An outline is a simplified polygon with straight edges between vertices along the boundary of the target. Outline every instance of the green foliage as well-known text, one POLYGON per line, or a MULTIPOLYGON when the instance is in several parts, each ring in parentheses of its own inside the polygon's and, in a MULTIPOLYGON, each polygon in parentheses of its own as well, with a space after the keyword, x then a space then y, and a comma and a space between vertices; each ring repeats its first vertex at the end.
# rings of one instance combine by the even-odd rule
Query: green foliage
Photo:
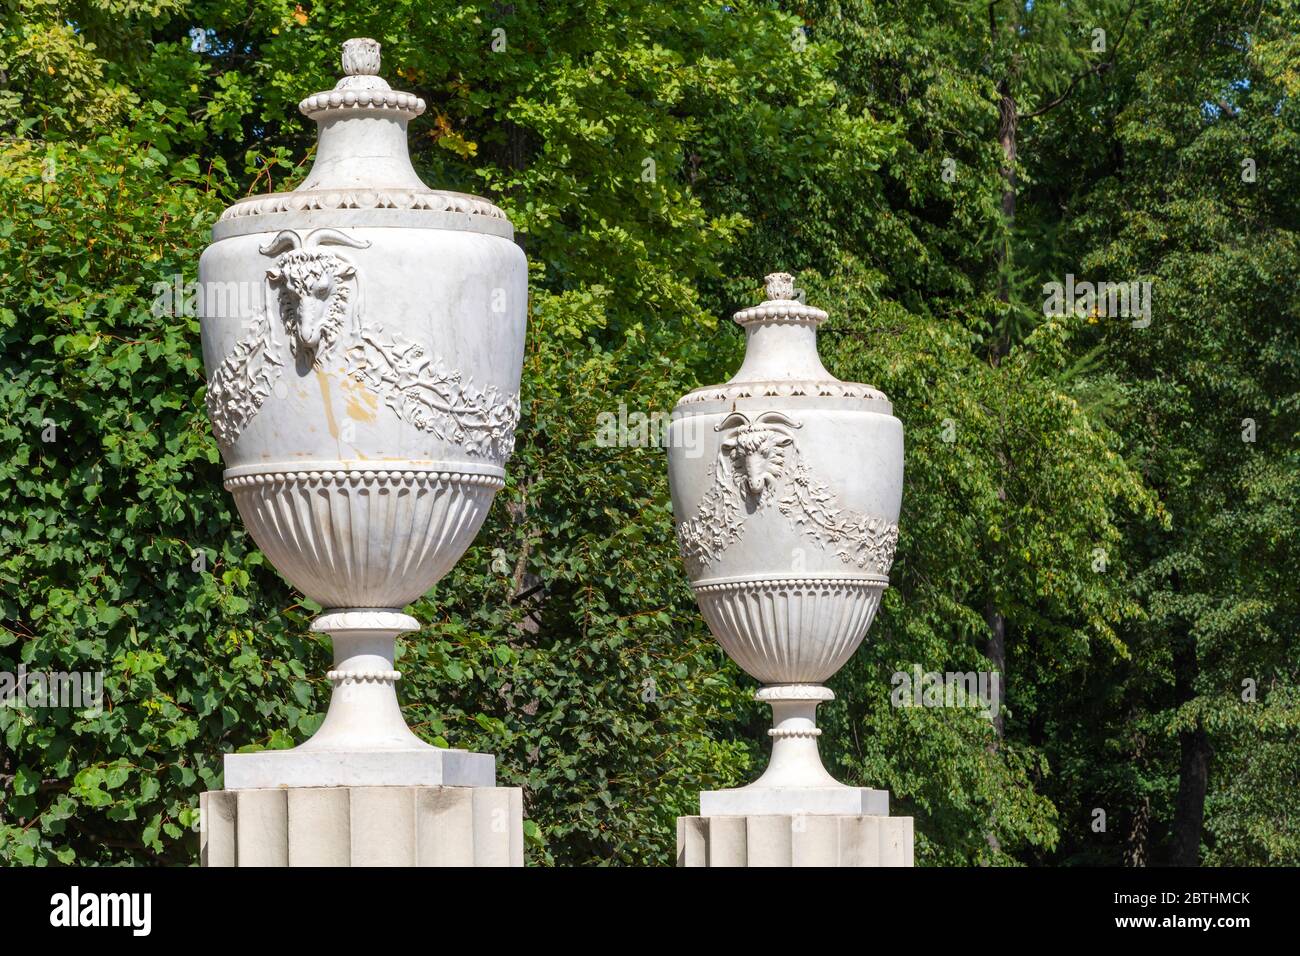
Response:
POLYGON ((205 227, 221 203, 192 159, 173 162, 139 133, 123 129, 67 150, 14 140, 3 148, 4 243, 0 248, 4 292, 0 320, 6 370, 0 381, 0 480, 6 513, 0 532, 0 660, 5 671, 103 673, 103 711, 0 707, 6 793, 0 855, 19 863, 109 860, 126 849, 174 860, 187 858, 186 833, 194 823, 193 793, 219 781, 219 751, 300 726, 313 715, 309 677, 326 656, 302 635, 302 616, 276 610, 293 602, 238 526, 229 501, 220 490, 220 466, 201 405, 201 362, 194 353, 196 320, 153 310, 156 283, 170 289, 175 274, 192 274, 205 227))
MULTIPOLYGON (((187 857, 195 839, 175 828, 200 790, 217 784, 218 755, 241 746, 290 746, 315 729, 324 703, 324 649, 305 635, 306 612, 251 547, 220 486, 218 457, 201 412, 202 378, 193 319, 149 314, 153 282, 189 277, 214 215, 233 194, 294 185, 310 138, 292 109, 305 92, 330 86, 340 40, 367 33, 384 42, 386 69, 431 104, 412 132, 413 156, 431 183, 492 192, 513 216, 533 262, 532 321, 525 371, 525 418, 510 484, 475 546, 433 595, 414 609, 431 626, 405 643, 402 663, 409 720, 428 740, 501 753, 502 780, 525 786, 534 860, 565 862, 664 862, 672 857, 673 816, 689 810, 699 789, 729 784, 748 772, 752 744, 731 738, 737 679, 697 615, 675 558, 663 455, 657 446, 603 448, 596 440, 600 413, 665 410, 718 358, 698 334, 714 322, 699 290, 745 223, 741 215, 709 212, 684 173, 697 140, 725 125, 747 138, 711 141, 714 150, 756 151, 776 125, 795 134, 782 160, 793 174, 808 143, 829 151, 849 125, 864 143, 877 134, 869 121, 821 117, 834 89, 824 75, 829 51, 793 49, 791 18, 764 6, 733 14, 702 4, 524 8, 506 17, 507 50, 492 53, 487 10, 421 2, 368 22, 344 11, 312 11, 306 23, 276 9, 197 3, 176 19, 141 9, 129 28, 80 8, 81 37, 119 52, 95 63, 96 76, 132 90, 126 122, 89 142, 80 128, 16 124, 6 160, 6 205, 14 209, 6 260, 5 360, 24 370, 5 394, 8 508, 3 618, 24 658, 57 670, 103 608, 113 634, 81 649, 87 665, 121 659, 131 681, 107 681, 110 715, 85 725, 57 711, 28 711, 14 726, 2 773, 21 791, 5 811, 3 852, 28 861, 187 857), (26 766, 41 766, 49 791, 72 795, 52 808, 28 792, 26 766), (208 53, 191 52, 190 23, 215 30, 208 53), (42 446, 38 428, 47 417, 59 422, 63 445, 42 446), (79 302, 112 289, 113 309, 87 315, 79 302), (52 185, 41 180, 42 148, 60 155, 52 185), (108 765, 131 775, 106 790, 95 773, 108 765), (206 549, 207 570, 192 568, 194 549, 206 549), (114 474, 83 479, 100 459, 114 474), (68 756, 52 763, 52 742, 68 756)), ((64 95, 56 68, 45 98, 64 95)), ((28 11, 32 32, 54 14, 28 11)))
MULTIPOLYGON (((1296 11, 1267 12, 1247 28, 1232 4, 1194 3, 1183 20, 1160 19, 1135 36, 1112 93, 1077 106, 1102 112, 1125 159, 1122 166, 1090 149, 1071 146, 1055 161, 1087 171, 1064 241, 1084 251, 1079 273, 1150 278, 1153 284, 1153 321, 1147 329, 1100 322, 1089 337, 1128 396, 1117 418, 1126 453, 1172 519, 1165 527, 1137 521, 1126 530, 1123 554, 1135 570, 1134 594, 1147 613, 1119 631, 1131 654, 1121 661, 1099 659, 1086 676, 1085 692, 1049 726, 1067 800, 1110 809, 1118 840, 1074 840, 1073 857, 1163 861, 1173 840, 1189 745, 1208 759, 1210 779, 1202 857, 1220 864, 1296 863, 1294 834, 1300 807, 1284 794, 1295 767, 1282 755, 1296 740, 1297 580, 1293 572, 1300 533, 1300 435, 1295 426, 1300 395, 1300 339, 1296 325, 1300 170, 1295 161, 1300 119, 1292 92, 1294 63, 1284 66, 1277 52, 1295 39, 1296 11), (1248 159, 1258 175, 1245 176, 1248 159)), ((1067 114, 1041 135, 1057 140, 1078 118, 1067 114)))
POLYGON ((384 5, 165 0, 42 1, 5 6, 0 79, 0 670, 104 672, 104 712, 0 707, 0 862, 26 863, 194 862, 197 793, 220 785, 221 753, 301 743, 323 719, 328 649, 306 630, 312 613, 256 551, 221 484, 221 462, 205 416, 197 322, 182 309, 157 308, 160 291, 192 279, 212 221, 233 198, 300 182, 315 137, 295 109, 303 95, 332 86, 340 41, 365 34, 384 44, 384 75, 430 104, 411 128, 412 156, 426 183, 490 195, 508 211, 531 262, 530 321, 517 452, 488 523, 451 575, 411 610, 428 625, 400 645, 407 722, 432 743, 496 752, 501 782, 525 788, 530 860, 546 864, 669 863, 676 815, 695 811, 698 790, 740 784, 765 760, 767 714, 706 632, 676 557, 663 454, 653 439, 612 447, 598 436, 611 415, 666 413, 686 389, 731 375, 744 341, 724 316, 754 301, 761 273, 783 268, 830 315, 821 350, 833 373, 883 388, 907 430, 907 480, 893 583, 867 642, 834 682, 839 698, 823 708, 825 761, 844 781, 891 788, 896 811, 917 817, 918 860, 930 864, 1165 861, 1175 830, 1185 742, 1203 733, 1212 748, 1202 857, 1209 863, 1296 863, 1295 775, 1300 348, 1295 327, 1299 184, 1295 13, 1247 12, 1226 1, 1067 4, 605 2, 495 5, 400 0, 384 5), (969 709, 891 707, 896 671, 984 671, 990 607, 1007 622, 1000 722, 969 709), (1039 288, 1065 276, 1155 282, 1151 326, 1096 317, 1043 318, 1039 288), (1008 95, 1020 106, 1015 221, 1008 221, 998 109, 1008 95), (1109 810, 1109 834, 1091 830, 1094 807, 1109 810), (1094 25, 1107 29, 1107 52, 1092 51, 1094 25), (1255 159, 1258 181, 1241 181, 1244 157, 1255 159))

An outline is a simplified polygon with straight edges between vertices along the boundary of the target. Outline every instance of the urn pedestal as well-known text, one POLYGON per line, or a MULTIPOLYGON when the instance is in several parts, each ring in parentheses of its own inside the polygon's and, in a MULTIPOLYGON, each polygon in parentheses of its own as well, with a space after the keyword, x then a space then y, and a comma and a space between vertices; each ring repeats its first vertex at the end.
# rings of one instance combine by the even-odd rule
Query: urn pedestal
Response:
POLYGON ((212 867, 354 866, 499 867, 523 865, 522 794, 517 787, 291 787, 215 791, 201 795, 201 864, 212 867))
POLYGON ((837 381, 821 364, 815 338, 826 313, 796 300, 791 275, 768 275, 766 301, 733 316, 746 332, 746 353, 741 368, 728 383, 695 390, 678 401, 669 430, 669 472, 679 546, 696 600, 711 631, 733 661, 763 685, 755 696, 773 707, 772 756, 765 773, 745 788, 701 793, 701 816, 679 819, 678 848, 681 865, 895 865, 911 865, 911 819, 888 817, 888 792, 842 785, 824 769, 817 747, 816 707, 835 696, 823 683, 844 665, 865 637, 885 589, 897 542, 902 490, 903 431, 886 396, 870 386, 837 381))
MULTIPOLYGON (((295 749, 225 756, 225 791, 205 796, 205 807, 226 809, 243 854, 216 853, 214 859, 293 863, 303 852, 254 854, 250 841, 300 848, 315 837, 337 843, 342 813, 352 834, 384 825, 369 814, 404 816, 393 807, 443 805, 454 797, 428 797, 455 787, 476 811, 494 801, 518 808, 518 790, 480 798, 495 788, 495 757, 428 745, 407 728, 396 693, 395 640, 404 632, 417 641, 421 624, 403 611, 448 572, 472 542, 505 478, 504 464, 513 450, 527 309, 527 263, 503 211, 479 197, 428 189, 413 171, 407 149, 407 123, 426 108, 418 96, 393 90, 379 75, 379 43, 356 38, 343 45, 343 77, 333 89, 304 98, 299 110, 318 124, 318 148, 310 173, 297 190, 242 199, 224 212, 200 261, 202 348, 208 376, 207 407, 226 467, 223 478, 254 541, 289 582, 324 608, 311 627, 333 641, 332 695, 326 719, 315 735, 295 749)), ((482 857, 514 861, 521 813, 494 816, 508 851, 482 857)), ((417 840, 422 816, 414 815, 400 839, 417 840)), ((206 833, 222 831, 205 813, 206 833)))
POLYGON ((857 815, 793 814, 749 814, 678 817, 677 841, 678 865, 684 867, 909 867, 913 865, 913 818, 871 814, 857 815))

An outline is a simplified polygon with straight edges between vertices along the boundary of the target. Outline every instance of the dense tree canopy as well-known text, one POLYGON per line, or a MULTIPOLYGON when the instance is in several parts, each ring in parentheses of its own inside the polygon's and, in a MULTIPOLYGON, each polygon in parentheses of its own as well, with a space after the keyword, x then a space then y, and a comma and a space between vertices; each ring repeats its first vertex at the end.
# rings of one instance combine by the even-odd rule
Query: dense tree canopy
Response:
POLYGON ((306 630, 315 607, 287 586, 256 549, 233 508, 205 412, 196 318, 155 306, 155 284, 192 281, 213 220, 235 198, 299 183, 315 139, 296 102, 333 84, 340 42, 360 35, 383 43, 384 76, 430 103, 411 129, 412 158, 427 184, 488 195, 508 211, 532 266, 519 447, 488 523, 454 572, 412 610, 427 626, 400 642, 407 721, 432 743, 496 752, 502 784, 524 786, 531 861, 551 864, 668 863, 677 815, 696 812, 698 791, 752 779, 765 757, 767 716, 705 629, 675 551, 663 453, 651 435, 613 448, 599 439, 601 414, 666 412, 688 388, 730 376, 744 345, 728 314, 757 300, 762 272, 792 271, 809 300, 831 312, 821 349, 832 372, 885 390, 907 432, 907 480, 893 583, 865 645, 833 682, 839 698, 822 709, 826 763, 843 781, 890 788, 895 812, 915 815, 921 864, 1300 864, 1300 285, 1300 14, 1294 5, 1226 0, 722 3, 686 0, 482 3, 398 0, 381 5, 278 0, 7 0, 0 48, 0 670, 104 671, 104 711, 0 708, 0 862, 195 862, 197 793, 220 786, 221 753, 301 743, 324 716, 328 648, 306 630), (1004 695, 995 719, 973 708, 893 706, 893 674, 997 669, 1004 695), (1149 315, 1117 315, 1102 301, 1051 309, 1045 285, 1077 281, 1149 283, 1149 315))

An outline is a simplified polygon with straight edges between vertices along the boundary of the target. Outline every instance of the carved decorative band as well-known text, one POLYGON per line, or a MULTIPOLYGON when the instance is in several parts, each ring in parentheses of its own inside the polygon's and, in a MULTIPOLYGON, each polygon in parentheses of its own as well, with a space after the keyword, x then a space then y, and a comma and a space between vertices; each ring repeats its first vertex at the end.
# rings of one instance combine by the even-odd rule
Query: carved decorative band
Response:
POLYGON ((693 516, 677 523, 679 549, 691 578, 696 579, 743 536, 747 520, 755 520, 774 509, 787 519, 791 526, 826 550, 833 550, 843 564, 851 564, 870 575, 887 575, 893 560, 898 539, 898 527, 882 516, 854 511, 842 506, 835 491, 815 477, 800 455, 795 432, 804 425, 775 409, 752 416, 734 410, 713 428, 724 435, 710 473, 711 480, 693 516))
POLYGON ((688 393, 679 400, 677 407, 708 402, 729 401, 745 398, 798 397, 839 398, 888 401, 884 393, 867 384, 823 381, 757 381, 701 388, 688 393))
POLYGON ((743 326, 751 324, 778 322, 819 325, 827 319, 828 315, 825 311, 790 300, 768 301, 757 306, 736 312, 733 316, 733 321, 743 326))
POLYGON ((407 114, 412 117, 421 115, 427 107, 423 99, 410 93, 381 89, 336 90, 312 94, 299 103, 299 110, 306 116, 332 109, 367 109, 390 110, 407 114))
POLYGON ((396 670, 370 670, 342 671, 332 670, 327 673, 327 677, 331 682, 344 684, 355 683, 376 683, 391 684, 401 679, 401 672, 396 670))
POLYGON ((810 738, 814 739, 820 736, 822 732, 820 728, 800 729, 793 729, 771 728, 767 732, 770 737, 783 739, 800 738, 810 738))
POLYGON ((833 700, 835 696, 832 690, 820 684, 801 683, 803 684, 775 684, 765 685, 755 692, 754 699, 761 702, 798 701, 812 700, 822 702, 833 700))
POLYGON ((427 210, 458 213, 495 219, 508 222, 507 216, 501 209, 485 199, 461 193, 434 190, 378 189, 288 192, 261 196, 237 202, 223 212, 219 221, 226 221, 246 217, 304 210, 377 209, 385 208, 427 210))
POLYGON ((421 625, 415 618, 395 610, 383 609, 334 608, 316 616, 311 625, 311 631, 318 633, 325 633, 367 631, 383 631, 394 635, 401 632, 419 630, 421 625))
POLYGON ((692 587, 695 592, 708 594, 721 592, 791 590, 826 592, 853 589, 883 590, 888 584, 888 578, 878 576, 860 578, 834 577, 800 578, 771 577, 694 583, 692 587))
POLYGON ((334 471, 273 471, 226 477, 224 487, 229 491, 272 485, 292 484, 309 487, 349 487, 353 488, 414 487, 424 488, 442 485, 455 484, 499 490, 505 485, 504 479, 494 475, 437 471, 390 470, 338 470, 334 471))
MULTIPOLYGON (((291 359, 303 375, 310 369, 340 372, 381 399, 399 419, 446 442, 458 444, 468 454, 503 463, 512 455, 521 406, 519 394, 489 383, 482 387, 423 344, 396 333, 387 336, 378 324, 365 321, 358 309, 360 281, 356 264, 332 247, 367 250, 372 244, 331 227, 306 230, 284 229, 258 251, 273 260, 266 272, 266 301, 273 309, 252 316, 248 332, 221 362, 209 380, 205 402, 219 443, 227 454, 272 395, 291 359)), ((472 201, 472 196, 450 201, 472 201)))

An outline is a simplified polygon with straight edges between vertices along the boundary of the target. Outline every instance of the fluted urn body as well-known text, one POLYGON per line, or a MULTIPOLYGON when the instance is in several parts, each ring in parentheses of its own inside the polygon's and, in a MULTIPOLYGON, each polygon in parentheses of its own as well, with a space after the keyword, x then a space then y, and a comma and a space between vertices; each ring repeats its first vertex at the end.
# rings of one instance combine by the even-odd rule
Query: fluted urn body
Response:
POLYGON ((766 301, 734 315, 747 337, 745 360, 735 377, 723 385, 696 389, 678 401, 669 431, 669 475, 680 551, 698 604, 714 636, 735 662, 764 685, 758 697, 773 703, 777 719, 774 760, 760 783, 766 786, 838 786, 817 760, 813 716, 816 704, 833 696, 822 684, 841 668, 864 639, 877 610, 896 548, 903 473, 903 429, 885 395, 870 386, 838 381, 821 365, 815 336, 827 313, 796 300, 790 275, 768 276, 766 301), (782 740, 803 740, 797 748, 781 748, 782 740))
MULTIPOLYGON (((329 612, 313 626, 332 633, 339 658, 340 644, 419 626, 400 611, 448 572, 474 538, 503 479, 520 411, 519 389, 527 307, 527 263, 504 213, 485 199, 427 188, 412 169, 407 149, 407 124, 426 107, 415 95, 392 90, 379 76, 379 44, 361 38, 344 45, 344 76, 334 89, 303 99, 299 110, 318 124, 318 148, 309 176, 296 190, 242 199, 223 213, 200 260, 201 326, 209 413, 225 464, 225 483, 256 543, 286 579, 329 612)), ((397 677, 382 651, 370 646, 357 685, 390 684, 397 677)), ((399 714, 383 734, 391 747, 415 745, 399 714)), ((334 704, 322 734, 339 733, 334 704)), ((337 663, 331 678, 347 683, 348 668, 337 663)))

